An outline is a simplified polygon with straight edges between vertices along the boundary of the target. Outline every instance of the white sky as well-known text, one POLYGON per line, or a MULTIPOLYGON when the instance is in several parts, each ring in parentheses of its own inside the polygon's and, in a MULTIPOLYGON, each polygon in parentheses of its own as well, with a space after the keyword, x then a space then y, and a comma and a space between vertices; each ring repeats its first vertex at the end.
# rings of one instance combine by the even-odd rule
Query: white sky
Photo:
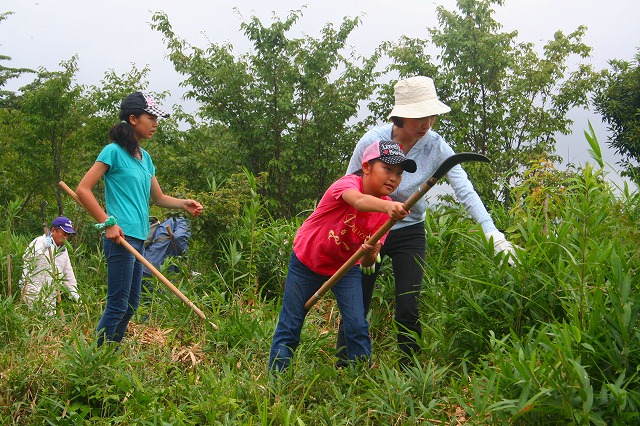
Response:
MULTIPOLYGON (((216 43, 231 42, 236 53, 245 53, 250 46, 239 25, 255 14, 267 27, 275 15, 284 20, 289 12, 306 6, 291 35, 307 34, 319 38, 319 30, 329 21, 337 27, 344 17, 362 16, 362 23, 351 35, 349 43, 358 54, 369 55, 383 41, 395 41, 402 35, 425 38, 428 28, 437 26, 436 5, 442 5, 451 10, 455 9, 455 0, 306 0, 244 0, 235 2, 216 0, 158 0, 147 2, 135 2, 128 0, 1 0, 0 12, 13 11, 12 15, 0 23, 0 55, 10 56, 12 61, 2 61, 3 66, 58 70, 60 62, 78 54, 78 83, 99 85, 108 68, 124 74, 134 63, 139 69, 147 65, 151 70, 149 78, 152 91, 170 90, 173 96, 164 103, 166 108, 181 101, 182 90, 178 85, 181 79, 165 56, 167 52, 160 33, 151 29, 149 24, 154 11, 165 11, 175 33, 193 45, 204 47, 211 41, 216 43)), ((640 45, 640 0, 506 0, 506 6, 495 6, 494 18, 503 25, 503 31, 518 30, 518 41, 533 43, 540 50, 558 29, 568 34, 582 24, 588 27, 584 42, 593 48, 591 62, 597 69, 606 68, 609 59, 633 60, 640 45)), ((573 135, 559 137, 558 152, 567 162, 582 164, 590 159, 586 151, 588 146, 583 134, 590 118, 605 152, 605 160, 612 165, 620 159, 606 148, 607 129, 595 114, 576 111, 570 115, 576 121, 573 135)), ((10 83, 8 89, 15 90, 28 80, 10 83)))

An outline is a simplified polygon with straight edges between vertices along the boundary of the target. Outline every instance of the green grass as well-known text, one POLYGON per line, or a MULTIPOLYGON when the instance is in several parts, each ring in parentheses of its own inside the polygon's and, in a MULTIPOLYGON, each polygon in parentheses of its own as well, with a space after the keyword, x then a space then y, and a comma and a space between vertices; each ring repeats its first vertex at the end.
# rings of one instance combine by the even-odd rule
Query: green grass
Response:
MULTIPOLYGON (((397 368, 398 353, 393 324, 393 283, 388 260, 375 292, 370 316, 374 368, 334 369, 333 351, 339 314, 331 297, 321 300, 308 316, 292 370, 271 381, 266 374, 269 349, 278 314, 280 290, 292 237, 300 221, 278 222, 262 217, 256 204, 243 213, 248 216, 218 242, 193 240, 188 258, 180 261, 175 285, 219 327, 216 332, 169 291, 158 293, 136 315, 121 347, 96 347, 94 330, 104 306, 106 269, 97 236, 88 233, 73 245, 72 256, 82 296, 80 305, 63 299, 64 316, 45 317, 19 303, 15 283, 11 298, 5 283, 0 297, 0 424, 33 425, 51 424, 248 425, 338 425, 423 424, 444 425, 577 424, 624 425, 637 423, 640 400, 640 352, 638 260, 638 193, 616 194, 603 180, 602 172, 587 168, 564 178, 544 210, 536 197, 547 188, 542 180, 528 180, 511 212, 496 212, 495 217, 509 218, 507 237, 522 248, 517 265, 510 267, 458 208, 440 208, 427 219, 428 245, 425 280, 421 303, 423 330, 415 367, 404 371, 397 368)), ((19 255, 30 239, 10 233, 10 226, 3 231, 2 280, 7 283, 7 254, 12 261, 13 283, 20 274, 19 255)))

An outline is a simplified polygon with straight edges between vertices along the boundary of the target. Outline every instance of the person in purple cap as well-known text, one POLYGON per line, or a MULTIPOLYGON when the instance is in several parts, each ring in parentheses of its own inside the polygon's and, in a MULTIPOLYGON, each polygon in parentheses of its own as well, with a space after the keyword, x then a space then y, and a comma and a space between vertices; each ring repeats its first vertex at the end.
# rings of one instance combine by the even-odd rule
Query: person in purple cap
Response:
POLYGON ((53 315, 56 309, 57 297, 61 284, 68 290, 69 294, 76 302, 79 298, 76 279, 69 256, 64 243, 75 232, 71 220, 64 216, 60 216, 53 220, 49 232, 34 239, 28 246, 23 256, 23 270, 21 282, 24 301, 31 307, 42 305, 46 315, 53 315))
POLYGON ((278 324, 273 336, 268 368, 270 373, 283 371, 288 368, 294 351, 300 342, 300 334, 306 314, 305 302, 315 294, 324 282, 334 274, 361 246, 365 252, 360 262, 339 279, 332 288, 343 320, 345 341, 345 357, 351 363, 370 360, 371 346, 364 309, 361 279, 361 267, 364 272, 374 264, 385 235, 374 245, 365 244, 366 239, 377 231, 390 217, 400 221, 408 215, 401 202, 394 202, 387 196, 399 186, 404 170, 412 174, 416 169, 415 161, 406 158, 396 143, 374 142, 364 152, 359 170, 336 181, 327 190, 314 211, 299 228, 294 239, 278 324))
POLYGON ((98 345, 106 341, 121 342, 131 318, 139 306, 143 265, 126 249, 118 243, 123 237, 130 245, 143 255, 144 243, 149 231, 149 198, 159 207, 174 209, 182 209, 197 217, 203 210, 202 205, 193 199, 180 199, 164 194, 156 177, 156 170, 149 153, 140 146, 141 141, 151 139, 158 126, 158 117, 165 118, 169 116, 148 93, 136 92, 129 95, 122 101, 119 116, 120 122, 110 128, 109 135, 111 141, 99 154, 96 161, 81 180, 76 191, 78 196, 91 215, 98 221, 97 228, 104 232, 103 246, 107 264, 107 282, 108 290, 106 307, 97 327, 98 345), (101 207, 92 191, 100 179, 104 179, 106 210, 101 207))

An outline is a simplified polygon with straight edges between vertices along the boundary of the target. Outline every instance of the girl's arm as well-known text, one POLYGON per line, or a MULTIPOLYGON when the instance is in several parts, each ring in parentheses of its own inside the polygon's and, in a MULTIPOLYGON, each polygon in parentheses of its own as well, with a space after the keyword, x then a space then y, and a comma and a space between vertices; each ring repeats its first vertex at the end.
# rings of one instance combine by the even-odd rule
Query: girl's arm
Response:
POLYGON ((180 199, 164 194, 155 176, 151 179, 151 197, 153 202, 160 207, 172 209, 183 209, 196 217, 202 213, 203 208, 201 204, 192 199, 180 199))
POLYGON ((104 222, 109 217, 99 204, 96 198, 92 192, 92 189, 109 169, 107 164, 100 162, 95 162, 91 168, 86 173, 78 185, 76 192, 77 196, 82 202, 90 214, 100 223, 104 222))
MULTIPOLYGON (((403 203, 388 200, 384 200, 370 195, 364 194, 356 190, 349 190, 342 193, 342 198, 349 204, 360 211, 367 212, 376 212, 385 213, 395 220, 401 220, 407 216, 408 212, 404 210, 403 203)), ((361 265, 365 267, 373 265, 376 260, 382 245, 378 242, 374 245, 370 245, 365 243, 361 246, 365 252, 361 260, 361 265)))
MULTIPOLYGON (((92 189, 109 169, 107 164, 97 161, 93 165, 84 176, 78 185, 76 192, 77 196, 82 202, 90 214, 95 218, 98 223, 103 223, 108 219, 108 215, 98 202, 93 193, 92 189)), ((113 241, 117 241, 119 237, 124 238, 124 234, 121 228, 117 224, 105 228, 105 236, 113 241)))
POLYGON ((360 262, 362 267, 369 267, 373 265, 377 260, 377 258, 382 246, 382 245, 379 241, 374 245, 370 245, 363 242, 362 247, 364 254, 360 262))
POLYGON ((342 198, 349 204, 360 211, 367 212, 376 212, 385 213, 395 220, 403 220, 408 214, 408 212, 404 210, 403 203, 378 198, 371 195, 364 194, 356 190, 347 190, 342 194, 342 198))

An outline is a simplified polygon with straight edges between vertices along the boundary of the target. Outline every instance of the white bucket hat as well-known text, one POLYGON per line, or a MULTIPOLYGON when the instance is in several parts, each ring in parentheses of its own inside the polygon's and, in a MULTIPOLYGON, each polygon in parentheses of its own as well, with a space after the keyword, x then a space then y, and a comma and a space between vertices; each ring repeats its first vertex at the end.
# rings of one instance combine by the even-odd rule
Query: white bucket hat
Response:
POLYGON ((395 104, 391 112, 388 117, 413 118, 421 118, 446 113, 452 109, 438 99, 436 90, 432 79, 424 76, 417 76, 398 81, 394 86, 395 96, 395 104))

